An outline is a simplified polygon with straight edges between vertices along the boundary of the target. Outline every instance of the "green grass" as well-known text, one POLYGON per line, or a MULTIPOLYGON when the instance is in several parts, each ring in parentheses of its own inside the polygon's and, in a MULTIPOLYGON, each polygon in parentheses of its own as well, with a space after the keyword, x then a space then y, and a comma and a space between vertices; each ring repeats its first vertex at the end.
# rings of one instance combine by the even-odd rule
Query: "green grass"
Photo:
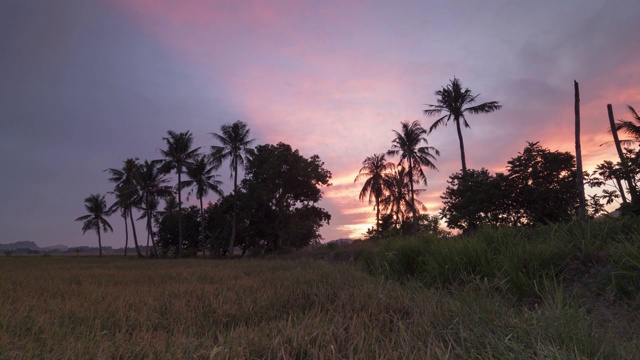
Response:
MULTIPOLYGON (((117 257, 11 256, 0 259, 0 359, 64 358, 69 359, 155 358, 162 359, 190 358, 201 359, 271 358, 286 359, 394 359, 398 358, 481 359, 529 358, 534 359, 625 359, 640 358, 638 338, 640 327, 636 312, 621 305, 586 308, 563 291, 549 292, 531 308, 506 295, 487 279, 459 281, 449 280, 452 285, 445 288, 427 287, 416 281, 400 282, 366 274, 358 264, 304 259, 243 260, 239 261, 171 260, 141 260, 117 257)), ((483 247, 467 249, 470 260, 457 257, 460 269, 479 269, 485 264, 483 247)), ((406 246, 424 246, 417 240, 406 246)), ((408 258, 405 269, 412 269, 408 258)))

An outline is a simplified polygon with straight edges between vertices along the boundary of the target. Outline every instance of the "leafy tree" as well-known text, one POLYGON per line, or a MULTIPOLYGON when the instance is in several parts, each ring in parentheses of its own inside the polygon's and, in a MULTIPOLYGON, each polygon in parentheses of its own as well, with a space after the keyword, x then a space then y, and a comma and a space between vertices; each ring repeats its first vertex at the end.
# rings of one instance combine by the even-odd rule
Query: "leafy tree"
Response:
POLYGON ((540 146, 538 142, 529 142, 524 150, 508 162, 507 170, 509 179, 509 184, 512 188, 515 207, 523 213, 524 223, 532 225, 543 224, 549 222, 554 223, 571 219, 575 212, 578 202, 578 195, 576 185, 576 173, 574 156, 567 152, 551 151, 540 146))
POLYGON ((254 140, 249 138, 250 129, 247 124, 241 121, 233 122, 235 123, 222 125, 221 130, 221 134, 210 133, 221 145, 211 146, 211 154, 213 161, 222 162, 228 159, 232 175, 234 179, 234 209, 232 219, 232 228, 229 245, 229 257, 233 254, 234 243, 236 235, 236 222, 238 210, 238 206, 236 193, 238 189, 238 168, 243 167, 245 163, 254 151, 249 147, 254 140))
POLYGON ((380 229, 373 227, 367 229, 365 233, 366 237, 370 239, 377 239, 396 236, 399 234, 399 229, 395 225, 394 216, 392 213, 388 213, 382 215, 380 222, 380 229))
POLYGON ((420 232, 423 233, 431 234, 435 235, 439 237, 446 237, 450 236, 450 232, 440 228, 440 216, 437 214, 428 215, 430 214, 420 214, 419 217, 420 232))
POLYGON ((540 146, 538 142, 529 142, 523 151, 509 161, 506 174, 491 175, 486 169, 477 170, 469 169, 465 172, 455 173, 450 177, 446 191, 442 196, 444 205, 441 214, 447 221, 449 227, 471 232, 481 226, 499 226, 503 225, 520 226, 530 226, 569 220, 574 216, 578 201, 578 195, 575 183, 576 169, 573 155, 567 152, 551 151, 540 146))
POLYGON ((454 77, 448 85, 435 92, 437 99, 437 104, 433 105, 427 104, 431 108, 423 111, 427 116, 437 116, 444 112, 446 114, 435 121, 430 127, 428 133, 430 133, 442 125, 446 126, 451 119, 456 126, 460 146, 462 169, 462 173, 467 170, 465 155, 464 144, 461 129, 461 120, 466 128, 470 128, 466 118, 466 114, 477 114, 490 113, 501 109, 503 107, 496 101, 492 101, 473 106, 479 94, 474 96, 468 88, 463 89, 460 80, 454 77))
POLYGON ((634 192, 638 193, 638 183, 640 175, 640 152, 634 149, 626 148, 623 155, 623 161, 615 163, 606 159, 603 163, 597 165, 595 170, 590 174, 585 174, 586 184, 593 188, 604 188, 601 195, 590 197, 590 204, 592 213, 597 211, 606 213, 605 206, 618 202, 618 199, 622 199, 622 203, 619 209, 623 215, 637 214, 640 212, 636 206, 627 200, 626 195, 634 192), (622 179, 626 179, 627 187, 626 191, 623 185, 622 179), (598 203, 604 201, 604 205, 598 203))
POLYGON ((129 158, 124 161, 123 167, 120 169, 111 168, 104 170, 110 174, 109 181, 116 184, 113 192, 116 196, 117 200, 115 204, 112 205, 111 210, 115 207, 125 206, 125 207, 130 219, 136 252, 138 257, 143 257, 139 247, 133 216, 132 208, 138 205, 139 196, 137 187, 135 183, 135 174, 138 169, 139 164, 137 158, 129 158))
POLYGON ((178 196, 178 244, 176 256, 180 258, 183 239, 182 226, 182 204, 181 197, 182 181, 181 177, 184 170, 191 165, 197 154, 200 148, 193 148, 193 136, 189 131, 178 133, 171 131, 167 131, 167 137, 163 137, 163 141, 165 141, 166 149, 161 149, 160 152, 165 159, 164 166, 168 169, 174 169, 178 176, 177 190, 178 196))
MULTIPOLYGON (((190 180, 185 181, 184 185, 188 187, 192 185, 193 189, 188 194, 189 197, 194 191, 196 196, 200 203, 200 213, 201 225, 200 238, 204 247, 204 230, 206 225, 204 213, 203 199, 210 191, 221 197, 225 195, 221 189, 220 190, 221 181, 216 179, 219 175, 213 173, 219 168, 219 164, 215 164, 210 166, 206 156, 204 155, 197 158, 191 166, 187 167, 187 175, 190 180)), ((205 249, 203 246, 203 257, 206 257, 205 253, 205 249)))
POLYGON ((441 213, 442 217, 446 219, 449 228, 461 230, 466 233, 475 231, 478 227, 485 226, 495 227, 501 225, 512 223, 516 212, 510 202, 511 192, 507 177, 502 174, 491 175, 488 170, 484 169, 479 170, 469 169, 465 172, 459 172, 451 175, 446 190, 442 196, 443 206, 441 213))
POLYGON ((183 208, 177 211, 165 212, 160 213, 158 221, 157 241, 160 251, 163 256, 167 256, 171 254, 175 255, 179 252, 188 256, 195 256, 199 248, 199 231, 200 227, 199 216, 199 210, 197 206, 191 206, 187 208, 183 208), (179 244, 178 228, 179 230, 178 221, 183 221, 183 242, 179 244), (179 245, 184 248, 179 250, 179 245), (179 215, 180 211, 183 214, 179 215))
MULTIPOLYGON (((220 197, 215 203, 209 203, 204 211, 206 227, 205 230, 205 243, 209 250, 211 256, 225 256, 228 249, 230 235, 231 233, 234 202, 232 195, 220 197)), ((245 236, 239 236, 240 239, 245 236)), ((239 214, 244 214, 244 211, 239 214)))
POLYGON ((416 205, 414 185, 422 181, 427 186, 427 179, 422 167, 426 167, 433 170, 438 170, 433 162, 435 158, 434 154, 438 156, 440 155, 439 151, 433 147, 429 146, 421 146, 422 143, 427 144, 426 136, 427 132, 416 120, 411 123, 406 122, 401 123, 402 128, 400 132, 394 130, 395 136, 392 142, 392 148, 386 153, 391 156, 400 155, 399 165, 404 164, 408 174, 410 189, 411 205, 410 209, 412 213, 414 221, 414 232, 418 232, 418 210, 416 205))
POLYGON ((354 182, 364 179, 366 179, 359 196, 359 200, 362 201, 368 196, 368 202, 370 206, 373 200, 375 200, 374 210, 376 208, 376 227, 377 231, 380 231, 380 200, 384 195, 386 190, 385 186, 384 177, 385 173, 391 171, 395 168, 394 164, 386 162, 385 154, 373 154, 375 155, 366 157, 362 164, 363 165, 355 179, 354 182))
POLYGON ((95 230, 98 236, 99 246, 99 253, 102 257, 101 233, 100 229, 102 228, 104 232, 113 231, 113 228, 105 218, 106 217, 111 215, 107 207, 105 196, 100 194, 92 194, 84 200, 85 204, 85 208, 88 214, 79 217, 74 221, 83 221, 83 234, 90 230, 95 230))
POLYGON ((251 202, 249 227, 259 239, 268 242, 275 251, 285 246, 300 247, 317 242, 321 238, 318 231, 324 222, 328 223, 331 217, 329 213, 316 205, 322 198, 322 187, 330 186, 331 173, 323 167, 324 164, 317 155, 306 158, 287 144, 279 143, 275 145, 261 145, 256 147, 255 155, 247 161, 246 177, 243 181, 242 186, 251 202))

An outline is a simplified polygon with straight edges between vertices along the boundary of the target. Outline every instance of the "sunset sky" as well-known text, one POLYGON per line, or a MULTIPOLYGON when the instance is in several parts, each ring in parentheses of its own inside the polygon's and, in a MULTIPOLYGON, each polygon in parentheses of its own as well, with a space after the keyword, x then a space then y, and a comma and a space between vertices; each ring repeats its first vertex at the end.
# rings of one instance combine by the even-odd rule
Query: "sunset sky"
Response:
MULTIPOLYGON (((419 120, 426 128, 436 119, 423 116, 422 111, 435 102, 434 93, 456 76, 483 101, 499 100, 505 108, 494 114, 468 117, 472 129, 463 130, 468 167, 503 171, 507 161, 524 148, 527 141, 536 141, 553 150, 574 151, 573 80, 579 81, 581 90, 583 162, 587 171, 604 159, 615 159, 615 149, 608 142, 606 104, 612 104, 616 118, 630 119, 626 104, 640 108, 640 4, 639 0, 572 1, 256 1, 80 0, 74 1, 0 0, 0 144, 1 160, 0 243, 34 241, 43 247, 56 244, 97 246, 95 234, 82 235, 81 224, 73 220, 84 213, 83 200, 88 194, 113 190, 103 169, 120 166, 125 158, 157 159, 167 130, 193 132, 197 147, 215 145, 209 133, 218 132, 222 124, 240 120, 247 122, 258 144, 287 142, 307 157, 317 153, 333 175, 333 186, 327 189, 322 204, 332 215, 332 223, 321 230, 326 240, 359 236, 375 221, 372 207, 357 200, 362 183, 352 183, 365 157, 388 150, 401 121, 419 120)), ((431 213, 437 213, 448 176, 460 168, 460 157, 454 125, 428 135, 429 145, 439 148, 438 171, 427 171, 429 186, 421 198, 431 213)), ((119 216, 109 218, 116 233, 103 236, 103 246, 124 246, 124 227, 119 216)), ((232 187, 226 164, 220 172, 227 193, 232 187)))

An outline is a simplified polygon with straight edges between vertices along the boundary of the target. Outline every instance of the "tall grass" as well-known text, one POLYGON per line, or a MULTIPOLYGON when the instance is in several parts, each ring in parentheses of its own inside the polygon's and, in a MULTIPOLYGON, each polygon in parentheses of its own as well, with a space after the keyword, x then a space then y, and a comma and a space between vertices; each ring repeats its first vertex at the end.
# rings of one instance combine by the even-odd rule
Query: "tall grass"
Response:
POLYGON ((615 220, 551 225, 532 229, 524 228, 482 229, 472 236, 451 238, 439 238, 428 236, 388 239, 364 257, 364 263, 369 272, 400 280, 414 279, 429 287, 443 288, 483 281, 519 300, 541 300, 552 289, 577 283, 586 283, 595 293, 606 293, 617 298, 637 296, 640 286, 640 221, 633 219, 615 220))
MULTIPOLYGON (((589 313, 559 292, 545 297, 535 308, 523 307, 503 295, 488 281, 476 281, 442 290, 411 281, 406 284, 368 275, 357 266, 341 263, 300 259, 292 260, 205 261, 201 260, 142 261, 117 257, 25 257, 13 256, 0 259, 0 359, 62 358, 67 359, 160 358, 231 359, 389 359, 412 358, 454 359, 555 358, 640 358, 637 337, 640 322, 619 315, 615 323, 606 312, 589 313)), ((468 251, 469 261, 459 255, 456 266, 460 274, 487 266, 486 249, 479 246, 468 251)), ((414 275, 422 274, 427 261, 419 261, 414 275)), ((413 239, 407 246, 425 246, 420 239, 413 239)), ((439 250, 452 252, 458 248, 452 245, 439 250)), ((405 269, 413 269, 408 256, 405 269)), ((457 283, 448 274, 449 283, 457 283)))

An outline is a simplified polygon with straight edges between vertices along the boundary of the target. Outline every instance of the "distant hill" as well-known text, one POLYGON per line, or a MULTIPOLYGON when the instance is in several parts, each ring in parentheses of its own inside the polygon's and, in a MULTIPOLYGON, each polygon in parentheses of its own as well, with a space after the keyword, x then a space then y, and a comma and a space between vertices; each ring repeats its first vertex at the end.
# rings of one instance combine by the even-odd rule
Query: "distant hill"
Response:
MULTIPOLYGON (((5 244, 0 244, 0 251, 11 251, 12 253, 17 255, 22 254, 37 254, 41 253, 58 254, 75 254, 74 247, 70 247, 63 245, 57 245, 42 247, 38 246, 35 242, 29 241, 18 242, 5 244)), ((82 249, 81 253, 86 254, 95 254, 99 253, 99 247, 80 246, 82 249)), ((109 246, 102 246, 103 253, 110 254, 121 253, 125 252, 123 248, 114 249, 109 246)))
POLYGON ((0 250, 13 250, 24 249, 35 250, 37 251, 42 250, 35 242, 29 241, 20 241, 22 242, 18 242, 6 244, 0 244, 0 250))

